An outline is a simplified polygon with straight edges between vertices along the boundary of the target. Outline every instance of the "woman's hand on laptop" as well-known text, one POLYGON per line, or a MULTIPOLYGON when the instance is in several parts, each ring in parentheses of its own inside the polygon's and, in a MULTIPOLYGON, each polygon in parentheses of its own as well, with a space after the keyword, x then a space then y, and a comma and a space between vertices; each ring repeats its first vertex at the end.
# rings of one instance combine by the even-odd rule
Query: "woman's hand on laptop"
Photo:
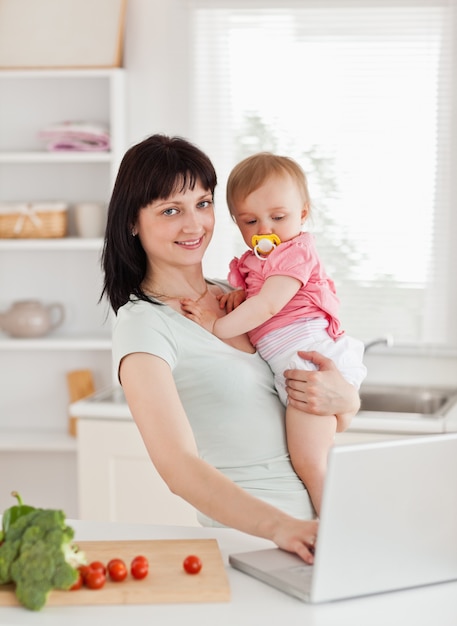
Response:
POLYGON ((306 563, 311 564, 314 562, 314 549, 317 538, 318 528, 318 521, 314 520, 302 521, 288 516, 286 519, 282 518, 275 531, 272 539, 281 549, 295 553, 303 559, 306 563))

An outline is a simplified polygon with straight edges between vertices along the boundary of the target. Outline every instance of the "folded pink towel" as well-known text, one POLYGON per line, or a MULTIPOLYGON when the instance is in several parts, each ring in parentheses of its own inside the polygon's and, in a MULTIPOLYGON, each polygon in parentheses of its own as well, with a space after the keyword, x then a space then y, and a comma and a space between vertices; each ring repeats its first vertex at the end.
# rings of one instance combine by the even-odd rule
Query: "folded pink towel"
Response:
POLYGON ((48 127, 39 132, 40 139, 44 140, 46 149, 50 151, 108 151, 110 148, 110 136, 107 127, 101 124, 89 122, 71 121, 61 122, 48 127))

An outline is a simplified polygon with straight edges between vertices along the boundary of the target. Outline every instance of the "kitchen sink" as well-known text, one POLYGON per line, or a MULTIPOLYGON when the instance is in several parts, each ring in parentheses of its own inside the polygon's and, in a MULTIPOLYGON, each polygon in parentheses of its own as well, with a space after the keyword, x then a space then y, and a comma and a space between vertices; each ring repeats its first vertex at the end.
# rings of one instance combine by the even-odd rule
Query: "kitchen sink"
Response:
POLYGON ((353 419, 349 430, 408 433, 445 432, 457 430, 457 387, 398 385, 367 384, 362 386, 360 390, 361 406, 360 411, 353 419))
POLYGON ((393 413, 414 413, 424 415, 439 415, 441 410, 449 401, 457 395, 457 389, 432 387, 398 386, 378 386, 362 387, 360 392, 361 402, 361 410, 366 411, 378 411, 393 413))

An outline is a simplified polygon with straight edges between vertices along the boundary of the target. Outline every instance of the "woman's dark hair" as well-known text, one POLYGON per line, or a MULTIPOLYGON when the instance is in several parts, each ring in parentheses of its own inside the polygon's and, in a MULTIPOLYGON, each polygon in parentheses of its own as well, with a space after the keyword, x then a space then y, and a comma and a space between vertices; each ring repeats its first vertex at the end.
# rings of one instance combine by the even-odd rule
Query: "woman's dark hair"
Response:
POLYGON ((210 160, 199 148, 182 138, 155 134, 129 149, 124 156, 119 168, 108 208, 108 214, 102 258, 102 266, 104 273, 104 282, 101 298, 106 295, 115 312, 133 296, 143 300, 150 300, 142 291, 141 285, 146 273, 146 256, 139 238, 132 235, 132 230, 136 222, 139 211, 156 199, 166 199, 175 192, 194 188, 197 182, 213 193, 217 183, 216 173, 210 160))

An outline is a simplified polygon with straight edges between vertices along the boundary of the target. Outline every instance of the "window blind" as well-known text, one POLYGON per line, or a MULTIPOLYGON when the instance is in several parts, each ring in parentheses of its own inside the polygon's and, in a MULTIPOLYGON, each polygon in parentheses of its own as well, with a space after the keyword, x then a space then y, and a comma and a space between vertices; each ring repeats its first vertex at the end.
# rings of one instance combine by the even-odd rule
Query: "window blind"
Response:
POLYGON ((456 0, 318 0, 287 1, 247 0, 241 2, 195 0, 187 2, 192 46, 192 137, 212 158, 219 174, 216 233, 205 268, 208 275, 225 276, 229 260, 244 251, 244 243, 228 215, 225 202, 226 177, 236 162, 254 152, 268 150, 293 157, 302 165, 308 177, 313 210, 305 228, 314 233, 323 262, 335 281, 340 299, 343 328, 365 341, 389 333, 397 344, 456 346, 457 282, 454 277, 456 225, 454 168, 456 153, 455 110, 456 0))

